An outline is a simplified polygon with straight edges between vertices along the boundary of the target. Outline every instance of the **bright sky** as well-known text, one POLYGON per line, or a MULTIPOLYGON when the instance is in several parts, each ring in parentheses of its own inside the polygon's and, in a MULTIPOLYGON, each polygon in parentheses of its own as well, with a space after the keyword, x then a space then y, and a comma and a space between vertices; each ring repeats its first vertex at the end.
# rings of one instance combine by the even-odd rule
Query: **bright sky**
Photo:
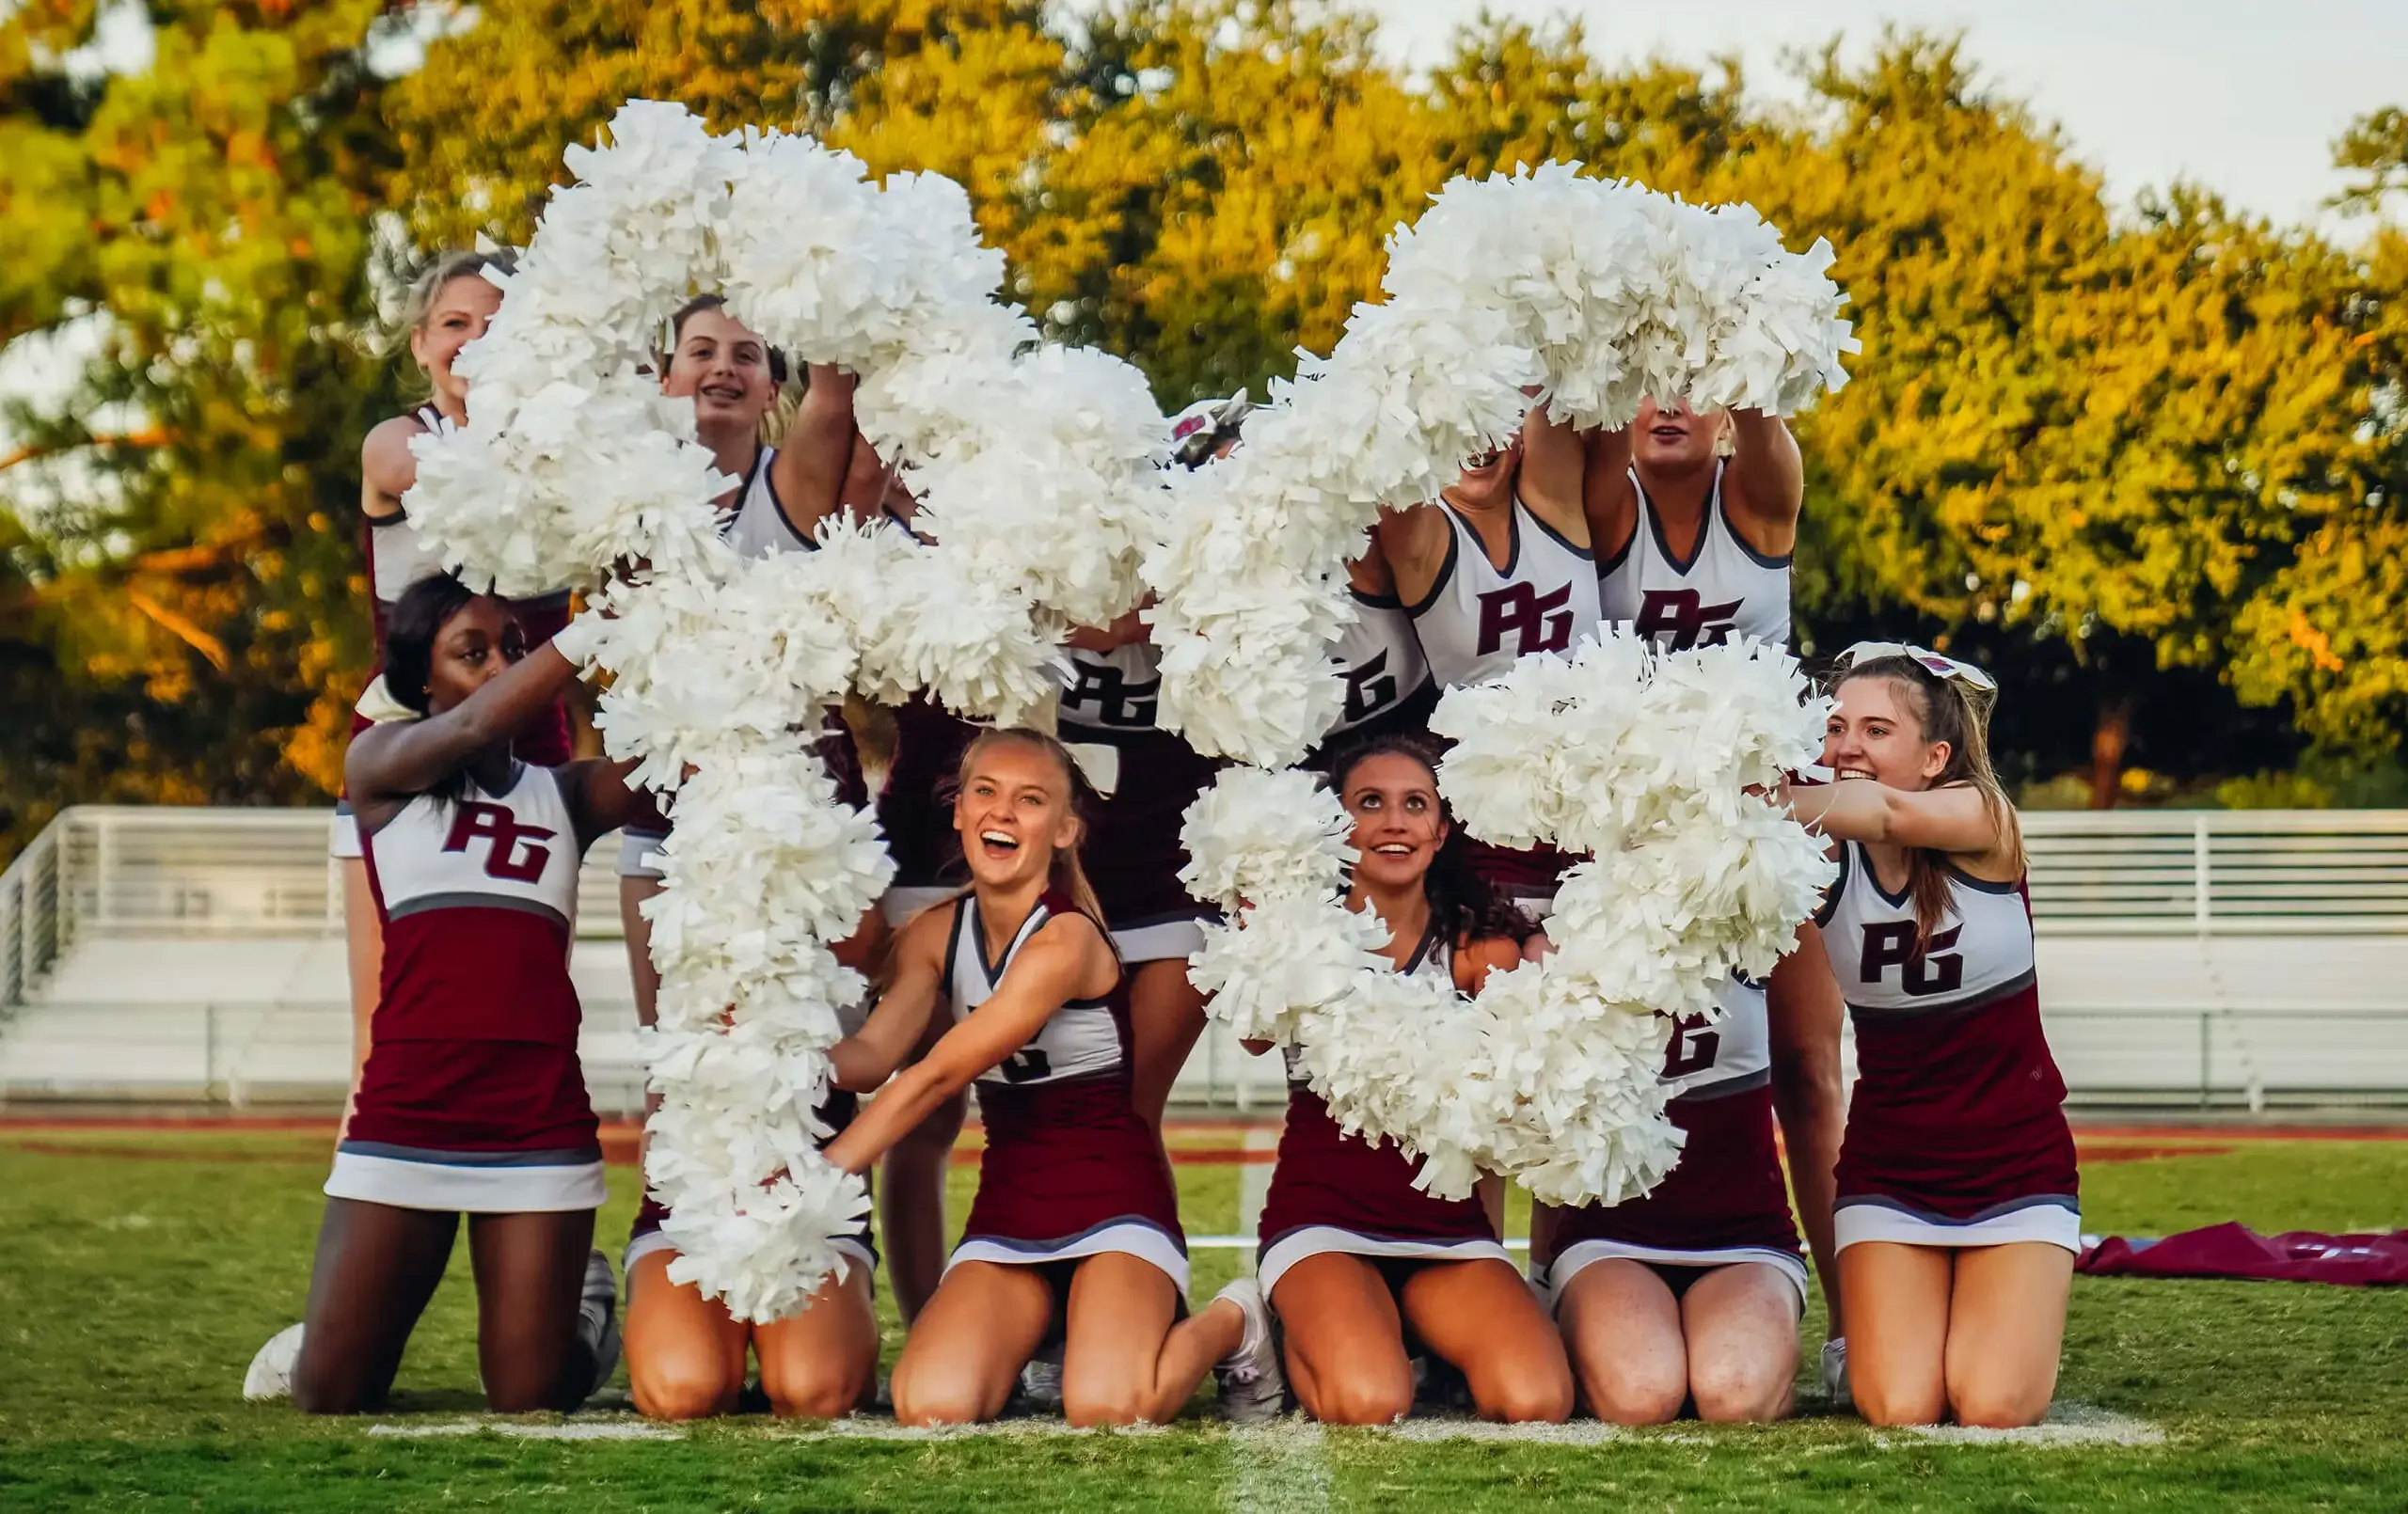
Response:
MULTIPOLYGON (((2312 217, 2341 179, 2330 168, 2330 144, 2354 116, 2386 104, 2408 105, 2408 0, 1713 0, 1683 6, 1620 0, 1484 0, 1497 13, 1532 21, 1567 13, 1583 21, 1592 55, 1607 62, 1657 56, 1703 67, 1712 55, 1737 51, 1754 86, 1793 92, 1779 61, 1783 49, 1815 47, 1841 32, 1853 51, 1872 44, 1885 22, 1967 34, 1967 55, 1999 88, 2063 127, 2077 157, 2105 171, 2112 195, 2127 204, 2135 190, 2182 178, 2215 188, 2235 203, 2282 221, 2312 217)), ((1355 0, 1382 16, 1387 47, 1416 64, 1440 56, 1452 27, 1478 15, 1483 0, 1355 0)))

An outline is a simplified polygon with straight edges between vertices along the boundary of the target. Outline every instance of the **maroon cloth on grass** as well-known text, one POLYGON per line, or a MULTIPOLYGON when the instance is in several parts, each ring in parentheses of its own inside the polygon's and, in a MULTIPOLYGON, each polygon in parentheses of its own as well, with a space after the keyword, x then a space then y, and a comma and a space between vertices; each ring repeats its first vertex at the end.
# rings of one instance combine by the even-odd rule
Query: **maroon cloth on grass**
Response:
POLYGON ((2148 1241, 2112 1237, 2086 1250, 2077 1261, 2077 1271, 2095 1276, 2222 1278, 2310 1282, 2350 1285, 2408 1285, 2408 1229, 2380 1234, 2330 1235, 2302 1231, 2264 1237, 2237 1222, 2227 1222, 2148 1241))

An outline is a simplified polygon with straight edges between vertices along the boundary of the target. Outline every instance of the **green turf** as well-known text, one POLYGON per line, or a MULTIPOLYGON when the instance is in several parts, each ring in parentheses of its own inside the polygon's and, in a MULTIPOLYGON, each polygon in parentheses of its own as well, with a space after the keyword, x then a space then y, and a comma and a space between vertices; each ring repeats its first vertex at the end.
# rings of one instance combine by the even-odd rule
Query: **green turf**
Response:
MULTIPOLYGON (((244 1132, 65 1134, 0 1128, 0 1511, 62 1508, 733 1510, 1339 1508, 1359 1510, 1598 1508, 2408 1508, 2408 1291, 2167 1282, 2077 1282, 2060 1396, 2154 1425, 2162 1444, 2062 1446, 1934 1444, 1819 1412, 1773 1428, 1707 1430, 1691 1423, 1591 1445, 1406 1441, 1362 1430, 1259 1443, 1196 1416, 1159 1434, 971 1436, 937 1442, 845 1439, 752 1418, 690 1428, 678 1442, 551 1443, 483 1436, 402 1440, 369 1435, 370 1424, 420 1424, 479 1413, 467 1270, 456 1266, 414 1340, 392 1411, 360 1422, 324 1422, 239 1401, 239 1379, 252 1349, 300 1308, 320 1203, 325 1147, 316 1136, 244 1132)), ((2226 1153, 2092 1165, 2085 1173, 2086 1224, 2147 1235, 2234 1217, 2264 1228, 2375 1228, 2408 1223, 2408 1143, 2245 1144, 2226 1153)), ((1184 1214, 1197 1233, 1233 1227, 1239 1168, 1182 1167, 1184 1214)), ((617 1169, 600 1232, 615 1242, 633 1209, 633 1173, 617 1169)), ((1199 1253, 1195 1293, 1207 1297, 1238 1265, 1234 1253, 1199 1253)), ((956 1170, 957 1214, 968 1200, 967 1168, 956 1170)))

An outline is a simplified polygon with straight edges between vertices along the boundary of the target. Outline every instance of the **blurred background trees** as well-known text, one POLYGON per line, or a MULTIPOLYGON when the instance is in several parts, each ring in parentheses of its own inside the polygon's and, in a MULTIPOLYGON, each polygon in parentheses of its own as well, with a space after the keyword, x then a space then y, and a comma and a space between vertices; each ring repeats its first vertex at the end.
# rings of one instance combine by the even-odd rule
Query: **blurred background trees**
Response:
MULTIPOLYGON (((355 463, 364 428, 408 403, 412 375, 385 324, 398 282, 427 253, 482 236, 523 242, 569 142, 589 141, 626 97, 677 99, 720 125, 811 129, 884 171, 923 167, 959 179, 1010 266, 1011 292, 1059 339, 1110 347, 1144 368, 1165 408, 1292 372, 1296 347, 1326 350, 1380 276, 1385 234, 1450 177, 1562 158, 1703 199, 1750 199, 1799 244, 1829 236, 1866 347, 1848 387, 1798 423, 1813 468, 1799 581, 1800 645, 1828 653, 1864 633, 1918 636, 1990 665, 2004 682, 1999 745, 2032 798, 2408 803, 2393 760, 2408 711, 2408 239, 2374 215, 2354 243, 2247 215, 2180 184, 2116 212, 2067 142, 1989 87, 1951 39, 1895 34, 1855 66, 1832 49, 1803 63, 1808 106, 1773 109, 1735 69, 1600 65, 1579 29, 1485 22, 1424 78, 1385 65, 1363 18, 1275 0, 1131 0, 1071 23, 1038 0, 489 1, 473 10, 398 0, 195 4, 23 0, 0 24, 0 361, 17 379, 0 461, 0 852, 66 801, 110 798, 278 803, 318 800, 339 778, 341 723, 367 657, 355 463)), ((2336 144, 2355 213, 2408 190, 2408 116, 2373 114, 2336 144)))

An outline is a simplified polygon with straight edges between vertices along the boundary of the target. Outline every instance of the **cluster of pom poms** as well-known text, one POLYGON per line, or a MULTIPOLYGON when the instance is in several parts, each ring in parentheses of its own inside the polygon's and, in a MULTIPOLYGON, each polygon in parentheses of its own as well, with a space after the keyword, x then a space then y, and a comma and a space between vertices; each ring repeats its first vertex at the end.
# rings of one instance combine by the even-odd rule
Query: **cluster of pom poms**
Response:
POLYGON ((1061 635, 1071 625, 1106 623, 1134 605, 1168 432, 1139 372, 1110 355, 1042 346, 1028 318, 996 299, 1004 260, 981 243, 962 189, 940 176, 895 174, 880 187, 850 155, 775 132, 715 135, 679 105, 631 101, 612 118, 607 145, 567 152, 575 181, 554 192, 488 332, 457 359, 469 386, 467 425, 421 438, 409 514, 430 548, 505 593, 585 587, 591 607, 558 641, 567 655, 613 674, 597 719, 612 755, 642 760, 632 781, 665 794, 675 831, 663 849, 664 891, 645 907, 663 986, 645 1050, 654 1093, 646 1173, 680 1256, 671 1270, 752 1321, 791 1315, 844 1262, 830 1241, 855 1232, 867 1206, 863 1186, 818 1154, 831 1048, 867 986, 830 954, 882 892, 894 871, 872 818, 842 802, 809 741, 848 691, 891 702, 923 689, 962 715, 1014 721, 1050 698, 1061 635), (793 361, 851 370, 859 426, 886 460, 903 465, 921 505, 913 528, 831 521, 814 551, 743 559, 723 540, 714 500, 737 485, 696 441, 691 402, 663 397, 656 367, 669 316, 705 291, 793 361))
POLYGON ((1299 1067, 1342 1126, 1370 1140, 1388 1138, 1423 1161, 1422 1183, 1435 1195, 1463 1198, 1482 1172, 1510 1175, 1548 1203, 1616 1203, 1652 1188, 1678 1159, 1681 1137, 1664 1112, 1680 1085, 1661 1077, 1673 1016, 1714 1017, 1731 975, 1766 976, 1834 874, 1821 844, 1763 796, 1787 772, 1815 760, 1827 708, 1784 653, 1750 641, 1663 654, 1612 626, 1563 656, 1526 656, 1500 681, 1448 692, 1432 725, 1457 742, 1440 765, 1440 788, 1466 829, 1497 844, 1552 844, 1586 855, 1565 876, 1545 929, 1552 948, 1544 960, 1492 973, 1475 1000, 1441 981, 1394 972, 1378 952, 1390 937, 1386 923, 1343 903, 1350 822, 1337 796, 1307 772, 1232 768, 1188 813, 1189 889, 1223 903, 1232 923, 1210 926, 1192 977, 1239 1035, 1297 1046, 1299 1067))
POLYGON ((1581 427, 1627 425, 1643 397, 1790 414, 1846 380, 1839 359, 1855 349, 1825 242, 1796 255, 1750 206, 1697 207, 1633 184, 1579 177, 1576 165, 1550 164, 1530 174, 1450 182, 1416 225, 1392 237, 1382 304, 1358 306, 1330 356, 1305 356, 1293 384, 1273 385, 1273 403, 1248 419, 1244 445, 1225 462, 1174 479, 1174 501, 1143 569, 1158 598, 1153 632, 1162 654, 1161 720, 1199 749, 1274 768, 1298 761, 1339 710, 1339 684, 1325 651, 1355 615, 1344 571, 1383 505, 1402 508, 1434 499, 1465 458, 1506 443, 1519 429, 1535 388, 1555 418, 1581 427))

